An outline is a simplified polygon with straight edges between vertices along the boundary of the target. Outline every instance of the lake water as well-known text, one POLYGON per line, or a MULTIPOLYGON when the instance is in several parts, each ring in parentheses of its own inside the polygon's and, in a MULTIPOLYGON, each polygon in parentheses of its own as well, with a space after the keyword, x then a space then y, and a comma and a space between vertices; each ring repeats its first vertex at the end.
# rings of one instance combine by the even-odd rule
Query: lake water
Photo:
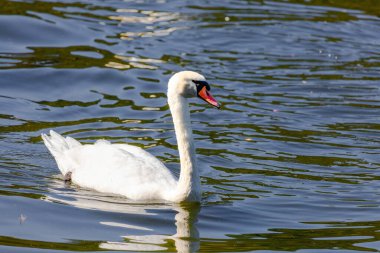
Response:
POLYGON ((0 252, 91 252, 95 251, 232 252, 379 252, 380 245, 380 4, 372 0, 354 1, 291 0, 285 1, 83 1, 22 1, 0 0, 0 252), (43 144, 39 135, 52 129, 86 143, 105 138, 116 143, 127 142, 144 148, 162 160, 177 175, 179 162, 171 116, 166 101, 166 84, 172 73, 185 69, 202 72, 212 85, 214 97, 222 103, 222 110, 216 110, 198 100, 191 100, 192 122, 200 167, 203 193, 201 205, 145 204, 65 184, 53 159, 43 144))

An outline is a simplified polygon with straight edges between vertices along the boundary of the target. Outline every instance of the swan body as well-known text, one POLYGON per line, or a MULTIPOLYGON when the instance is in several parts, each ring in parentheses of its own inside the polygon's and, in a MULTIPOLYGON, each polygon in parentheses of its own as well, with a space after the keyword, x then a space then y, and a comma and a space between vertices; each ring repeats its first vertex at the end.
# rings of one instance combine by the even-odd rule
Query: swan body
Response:
POLYGON ((210 88, 203 76, 195 72, 189 71, 183 71, 177 73, 170 78, 168 85, 168 101, 174 124, 180 157, 181 169, 178 180, 161 161, 146 151, 138 147, 126 144, 112 144, 105 140, 100 140, 93 144, 83 144, 70 137, 64 137, 51 130, 50 135, 42 134, 42 138, 46 146, 55 159, 59 169, 63 175, 79 186, 93 189, 101 192, 121 195, 133 200, 162 200, 174 202, 190 201, 199 202, 201 195, 199 171, 196 166, 195 148, 193 144, 192 131, 190 125, 190 116, 188 98, 197 96, 219 109, 219 105, 209 92, 210 88))

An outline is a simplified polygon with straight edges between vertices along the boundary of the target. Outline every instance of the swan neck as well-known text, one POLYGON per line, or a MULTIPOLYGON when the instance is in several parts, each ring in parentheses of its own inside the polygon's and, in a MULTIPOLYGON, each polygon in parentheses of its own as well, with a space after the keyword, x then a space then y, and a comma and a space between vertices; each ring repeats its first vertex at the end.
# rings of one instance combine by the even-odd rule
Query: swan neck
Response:
POLYGON ((187 98, 180 95, 170 95, 169 93, 168 100, 173 119, 178 148, 180 159, 181 169, 176 191, 176 197, 177 201, 200 201, 200 179, 199 174, 196 168, 196 163, 195 148, 193 142, 189 108, 187 98))

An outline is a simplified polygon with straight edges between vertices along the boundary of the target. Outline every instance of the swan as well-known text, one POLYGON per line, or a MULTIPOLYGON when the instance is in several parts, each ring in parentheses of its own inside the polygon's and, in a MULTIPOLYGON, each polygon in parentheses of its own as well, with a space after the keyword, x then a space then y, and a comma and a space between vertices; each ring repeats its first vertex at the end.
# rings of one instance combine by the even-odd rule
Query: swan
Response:
POLYGON ((219 104, 210 93, 210 86, 203 75, 192 71, 182 71, 173 75, 169 80, 167 94, 168 101, 174 125, 180 159, 180 174, 178 180, 161 161, 146 151, 136 146, 125 144, 113 144, 105 140, 99 140, 92 144, 82 144, 73 138, 69 137, 64 137, 50 129, 50 136, 46 134, 40 134, 45 145, 54 158, 60 171, 66 180, 70 181, 79 186, 96 190, 100 192, 121 195, 129 199, 138 201, 161 200, 172 202, 199 202, 201 197, 200 177, 196 163, 195 150, 193 142, 188 99, 192 97, 198 97, 215 107, 220 108, 219 104))

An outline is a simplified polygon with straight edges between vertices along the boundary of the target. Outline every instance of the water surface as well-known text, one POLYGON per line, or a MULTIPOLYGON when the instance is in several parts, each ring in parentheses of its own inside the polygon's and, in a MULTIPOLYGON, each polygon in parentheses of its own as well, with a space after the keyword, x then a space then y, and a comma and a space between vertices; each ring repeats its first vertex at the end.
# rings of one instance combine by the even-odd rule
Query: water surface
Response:
POLYGON ((380 160, 379 156, 380 62, 380 7, 375 1, 305 1, 299 0, 277 1, 19 1, 0 0, 0 211, 0 252, 147 251, 180 252, 379 252, 380 248, 380 160), (135 203, 121 197, 103 194, 64 183, 52 158, 43 144, 39 134, 53 129, 87 144, 105 138, 116 143, 127 142, 144 148, 162 160, 177 175, 179 161, 170 113, 166 101, 166 83, 172 74, 185 68, 203 73, 212 85, 214 97, 222 103, 222 110, 217 110, 192 99, 191 112, 202 183, 202 203, 198 205, 183 205, 156 203, 135 203))

